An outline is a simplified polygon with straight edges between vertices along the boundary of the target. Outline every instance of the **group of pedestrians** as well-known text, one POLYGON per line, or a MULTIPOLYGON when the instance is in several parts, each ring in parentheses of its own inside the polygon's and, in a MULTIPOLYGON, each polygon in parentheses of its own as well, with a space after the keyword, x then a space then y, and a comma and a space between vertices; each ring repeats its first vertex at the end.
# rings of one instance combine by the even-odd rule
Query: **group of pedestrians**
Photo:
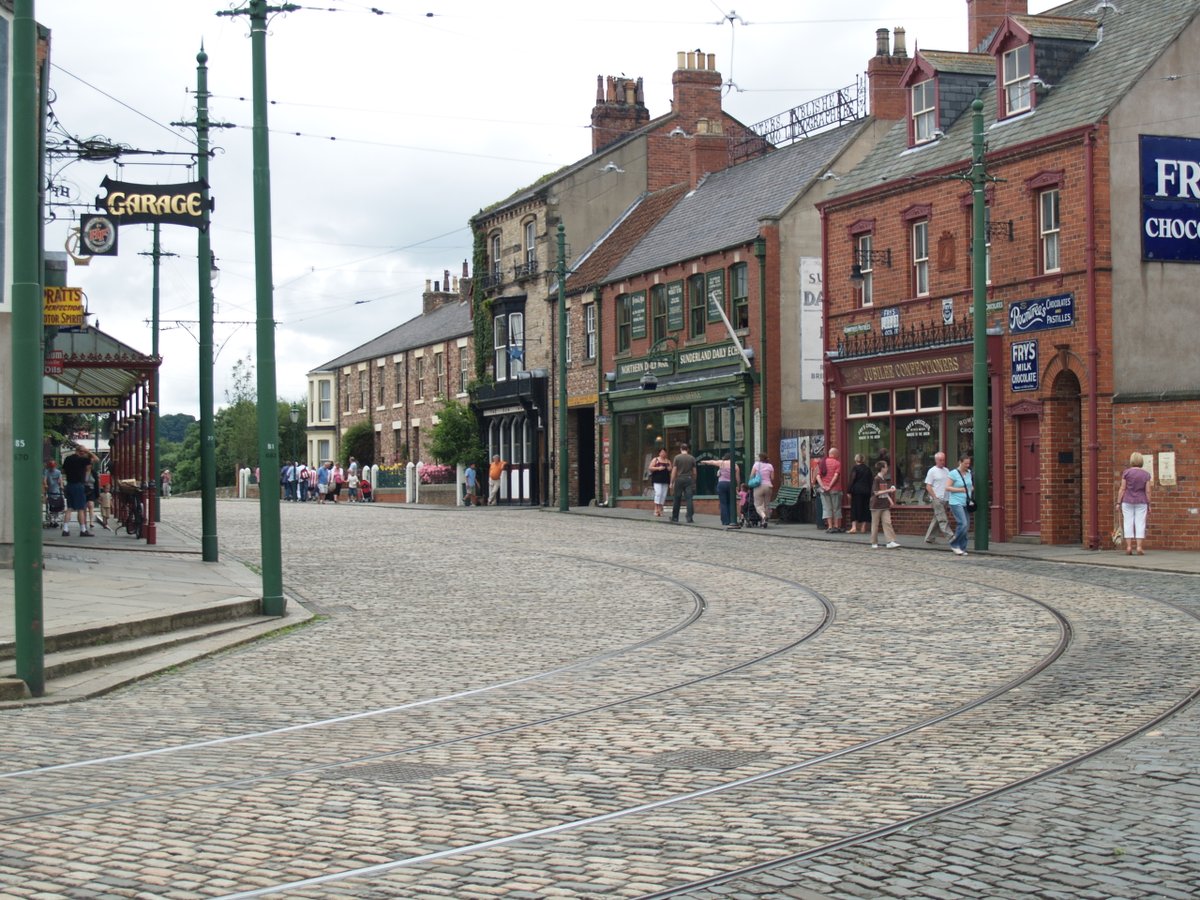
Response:
POLYGON ((62 522, 62 536, 69 536, 72 516, 77 520, 79 537, 94 537, 94 526, 99 525, 107 530, 112 496, 107 487, 101 487, 100 459, 83 445, 76 445, 75 452, 64 458, 60 468, 53 459, 47 462, 43 472, 43 495, 48 511, 54 514, 66 509, 62 522))
MULTIPOLYGON (((851 527, 841 527, 843 489, 842 468, 838 448, 832 448, 813 465, 812 488, 821 500, 824 525, 827 533, 869 534, 871 548, 879 548, 881 531, 887 549, 899 548, 891 518, 891 509, 896 506, 896 488, 887 459, 877 461, 873 470, 859 454, 847 478, 851 497, 851 527)), ((740 484, 741 471, 727 453, 722 459, 697 461, 686 442, 672 460, 663 447, 647 466, 653 490, 654 516, 663 517, 668 492, 673 499, 669 521, 678 524, 681 505, 685 510, 687 523, 693 523, 695 479, 698 465, 718 468, 717 490, 721 524, 726 527, 739 527, 733 484, 740 484)), ((935 529, 942 531, 956 555, 965 556, 971 513, 974 509, 971 457, 964 454, 955 469, 946 468, 946 453, 938 451, 924 481, 933 516, 926 534, 926 542, 935 541, 935 529)), ((759 527, 768 528, 776 472, 766 453, 760 453, 738 495, 751 498, 759 527)))
POLYGON ((294 460, 284 464, 280 471, 280 482, 284 502, 294 502, 339 503, 344 491, 347 502, 373 502, 373 488, 369 481, 361 475, 357 460, 351 455, 345 468, 331 460, 315 467, 310 467, 302 462, 294 460))
MULTIPOLYGON (((925 536, 926 543, 934 543, 939 532, 943 535, 956 555, 965 556, 970 522, 970 513, 974 511, 974 488, 971 470, 971 456, 964 455, 953 470, 946 467, 946 454, 940 451, 934 454, 934 465, 927 470, 924 482, 924 489, 932 514, 925 536)), ((869 534, 872 548, 879 548, 879 535, 882 530, 886 548, 893 549, 900 547, 891 520, 891 511, 896 505, 896 488, 887 459, 878 460, 873 468, 867 465, 865 458, 859 453, 849 474, 852 526, 844 532, 869 534)), ((831 528, 839 532, 835 521, 831 528)))

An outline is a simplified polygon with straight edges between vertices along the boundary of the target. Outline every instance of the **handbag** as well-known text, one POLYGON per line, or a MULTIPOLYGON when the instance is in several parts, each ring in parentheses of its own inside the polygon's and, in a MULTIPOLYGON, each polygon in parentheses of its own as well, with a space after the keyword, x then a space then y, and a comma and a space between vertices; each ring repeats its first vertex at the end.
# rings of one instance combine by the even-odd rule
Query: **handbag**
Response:
POLYGON ((757 473, 752 474, 747 483, 747 487, 754 489, 758 488, 762 483, 761 476, 757 473))
POLYGON ((967 501, 965 506, 968 513, 973 513, 977 510, 977 505, 973 497, 973 493, 968 493, 967 501))
POLYGON ((1119 506, 1114 510, 1114 520, 1113 529, 1111 535, 1111 540, 1114 547, 1120 547, 1124 541, 1123 532, 1123 520, 1119 506))

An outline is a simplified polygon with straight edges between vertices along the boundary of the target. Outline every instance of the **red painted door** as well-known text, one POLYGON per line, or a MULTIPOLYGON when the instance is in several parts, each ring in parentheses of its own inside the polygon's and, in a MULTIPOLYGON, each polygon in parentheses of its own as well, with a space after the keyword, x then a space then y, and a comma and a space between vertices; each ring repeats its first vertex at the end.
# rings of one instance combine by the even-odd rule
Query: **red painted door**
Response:
POLYGON ((1022 416, 1017 419, 1018 445, 1018 491, 1019 533, 1023 535, 1040 535, 1040 422, 1037 416, 1022 416))

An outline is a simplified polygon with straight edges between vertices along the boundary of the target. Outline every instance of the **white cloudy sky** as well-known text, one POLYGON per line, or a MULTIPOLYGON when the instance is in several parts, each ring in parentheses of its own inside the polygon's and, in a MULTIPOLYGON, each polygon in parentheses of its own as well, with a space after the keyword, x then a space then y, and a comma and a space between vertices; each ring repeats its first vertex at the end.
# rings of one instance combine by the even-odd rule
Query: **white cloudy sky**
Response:
MULTIPOLYGON (((733 83, 724 100, 727 111, 749 125, 853 82, 875 49, 875 28, 905 26, 910 48, 966 50, 966 0, 741 0, 734 10, 716 0, 672 0, 602 4, 557 0, 367 0, 320 0, 271 19, 267 48, 278 396, 290 401, 305 396, 307 371, 419 313, 424 281, 459 272, 472 247, 466 221, 473 213, 543 175, 590 153, 589 119, 599 75, 642 76, 651 116, 668 112, 677 50, 714 52, 723 78, 733 83)), ((36 0, 36 17, 52 31, 53 113, 67 133, 82 139, 98 136, 141 150, 187 151, 191 134, 168 123, 195 119, 196 54, 202 41, 208 56, 211 119, 237 126, 214 132, 210 181, 215 202, 211 242, 222 274, 216 289, 216 402, 223 405, 234 361, 255 353, 256 315, 252 188, 251 48, 246 17, 217 17, 216 12, 246 5, 215 0, 36 0)), ((196 232, 166 225, 162 274, 162 412, 197 413, 196 232)), ((68 283, 82 287, 101 328, 145 353, 150 351, 151 274, 149 226, 129 226, 120 235, 120 255, 69 270, 68 283)), ((53 181, 75 201, 92 202, 103 177, 146 183, 179 183, 194 177, 184 158, 128 156, 117 163, 52 163, 53 181)), ((61 208, 47 230, 47 249, 61 250, 75 209, 61 208)), ((1054 4, 1030 0, 1030 12, 1042 12, 1054 4)))

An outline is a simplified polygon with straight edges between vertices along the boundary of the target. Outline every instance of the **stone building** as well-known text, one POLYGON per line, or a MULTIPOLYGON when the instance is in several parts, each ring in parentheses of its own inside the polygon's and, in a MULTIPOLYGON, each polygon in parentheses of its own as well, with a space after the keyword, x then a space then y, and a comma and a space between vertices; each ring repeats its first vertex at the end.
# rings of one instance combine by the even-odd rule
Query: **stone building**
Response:
POLYGON ((441 281, 426 281, 421 314, 309 372, 309 419, 306 425, 307 462, 315 464, 338 456, 341 438, 350 427, 369 422, 374 432, 374 462, 378 464, 401 464, 411 461, 430 461, 427 451, 429 431, 448 399, 469 403, 468 387, 473 377, 474 352, 471 317, 471 280, 464 262, 462 277, 452 277, 447 269, 441 281))
POLYGON ((890 459, 900 487, 899 530, 922 531, 930 515, 920 487, 934 452, 990 454, 990 533, 998 539, 1102 547, 1111 528, 1119 475, 1132 450, 1143 452, 1155 478, 1151 540, 1161 546, 1194 549, 1200 542, 1195 436, 1200 417, 1200 360, 1191 337, 1200 327, 1190 263, 1200 262, 1200 124, 1195 115, 1194 61, 1200 46, 1200 0, 1159 0, 1155 3, 1069 2, 1044 15, 1028 15, 1025 0, 967 0, 970 53, 920 50, 901 76, 903 118, 821 206, 825 222, 827 432, 846 458, 890 459), (990 438, 978 442, 972 412, 972 195, 962 176, 972 163, 972 103, 982 100, 988 182, 984 223, 990 438))

